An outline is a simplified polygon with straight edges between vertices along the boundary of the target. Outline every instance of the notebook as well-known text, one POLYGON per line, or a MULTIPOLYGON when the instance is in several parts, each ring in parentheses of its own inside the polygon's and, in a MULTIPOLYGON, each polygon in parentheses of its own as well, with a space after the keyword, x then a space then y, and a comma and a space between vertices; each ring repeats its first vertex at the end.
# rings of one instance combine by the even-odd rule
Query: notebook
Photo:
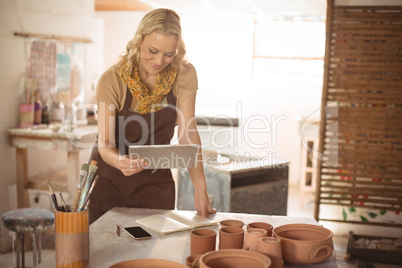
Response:
POLYGON ((151 229, 162 234, 166 234, 179 231, 190 230, 199 227, 214 225, 218 224, 218 221, 212 219, 204 218, 198 215, 196 211, 191 211, 171 210, 164 214, 158 214, 149 216, 142 218, 136 220, 137 223, 143 226, 151 229))

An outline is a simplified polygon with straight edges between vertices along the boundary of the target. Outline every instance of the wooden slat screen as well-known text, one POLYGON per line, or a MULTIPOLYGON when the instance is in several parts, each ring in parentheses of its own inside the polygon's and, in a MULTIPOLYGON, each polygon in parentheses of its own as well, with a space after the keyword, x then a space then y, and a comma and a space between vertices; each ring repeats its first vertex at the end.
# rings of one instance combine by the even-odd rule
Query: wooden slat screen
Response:
MULTIPOLYGON (((402 210, 402 6, 333 6, 333 1, 328 1, 327 24, 327 38, 322 105, 321 111, 333 109, 330 116, 322 111, 319 151, 323 155, 318 164, 315 218, 319 220, 346 221, 335 218, 320 219, 320 206, 326 204, 347 207, 374 209, 393 212, 397 214, 402 210)), ((366 221, 352 223, 378 224, 397 227, 402 227, 402 223, 386 223, 366 221)))

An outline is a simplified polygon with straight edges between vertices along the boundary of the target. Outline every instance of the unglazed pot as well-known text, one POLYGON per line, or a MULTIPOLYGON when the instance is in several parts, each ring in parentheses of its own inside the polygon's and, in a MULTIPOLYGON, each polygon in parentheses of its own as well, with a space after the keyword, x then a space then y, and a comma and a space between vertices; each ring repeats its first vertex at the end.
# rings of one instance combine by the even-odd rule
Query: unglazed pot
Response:
POLYGON ((248 229, 245 233, 245 236, 244 240, 243 249, 248 250, 257 251, 257 249, 259 242, 260 238, 265 237, 267 237, 267 231, 264 229, 250 228, 252 229, 248 229))
POLYGON ((259 243, 257 247, 257 252, 263 253, 264 254, 270 257, 272 262, 272 268, 283 268, 283 262, 281 244, 280 239, 276 237, 264 237, 260 238, 259 243))
POLYGON ((199 260, 200 264, 200 268, 220 268, 224 267, 237 268, 271 268, 271 259, 267 256, 263 254, 253 251, 248 251, 240 249, 224 249, 222 250, 214 251, 204 254, 199 260))
POLYGON ((196 264, 195 263, 196 260, 197 262, 202 255, 191 255, 186 258, 186 264, 188 267, 192 267, 195 268, 200 266, 196 264))
POLYGON ((239 220, 231 219, 225 219, 227 220, 223 220, 219 222, 220 227, 234 226, 242 228, 244 226, 244 222, 239 220))
POLYGON ((256 228, 261 229, 265 229, 267 232, 267 236, 272 236, 273 226, 271 224, 264 222, 252 222, 248 224, 247 225, 247 229, 256 228))
POLYGON ((214 230, 206 229, 196 229, 191 232, 190 237, 190 255, 201 255, 210 251, 211 251, 215 250, 216 246, 216 238, 217 234, 214 230))
POLYGON ((187 268, 187 267, 179 263, 171 261, 158 259, 136 259, 134 260, 130 260, 117 263, 109 267, 110 268, 132 268, 136 267, 147 268, 187 268))
POLYGON ((333 233, 329 230, 321 226, 308 224, 287 224, 274 228, 273 232, 273 236, 279 238, 281 242, 283 259, 286 262, 297 264, 312 264, 322 262, 328 259, 333 254, 333 240, 332 242, 333 233))
POLYGON ((242 228, 233 226, 229 226, 225 227, 222 227, 219 231, 219 249, 241 249, 243 248, 244 236, 244 231, 242 228))

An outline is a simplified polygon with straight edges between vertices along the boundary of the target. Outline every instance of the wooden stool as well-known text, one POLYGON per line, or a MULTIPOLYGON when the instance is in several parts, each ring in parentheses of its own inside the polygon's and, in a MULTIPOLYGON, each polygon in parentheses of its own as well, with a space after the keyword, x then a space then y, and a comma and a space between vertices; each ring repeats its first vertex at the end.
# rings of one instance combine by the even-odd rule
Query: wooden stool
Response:
POLYGON ((33 259, 33 267, 34 267, 41 262, 41 232, 46 230, 52 227, 54 223, 54 213, 50 210, 38 208, 23 208, 10 211, 4 214, 2 218, 3 224, 5 227, 11 231, 16 232, 17 236, 17 241, 16 245, 17 249, 17 253, 16 258, 17 268, 25 267, 25 253, 24 238, 26 233, 32 233, 33 259))

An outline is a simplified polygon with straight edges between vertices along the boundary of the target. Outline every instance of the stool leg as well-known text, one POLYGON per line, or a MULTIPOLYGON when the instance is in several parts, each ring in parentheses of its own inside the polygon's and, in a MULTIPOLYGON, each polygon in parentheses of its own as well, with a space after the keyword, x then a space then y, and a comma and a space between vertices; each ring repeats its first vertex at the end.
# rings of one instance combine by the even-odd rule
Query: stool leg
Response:
POLYGON ((16 262, 17 268, 20 268, 21 266, 20 262, 21 260, 21 245, 22 243, 21 238, 21 234, 22 233, 18 232, 16 234, 17 239, 16 240, 16 262))
POLYGON ((24 233, 20 233, 21 235, 21 267, 24 268, 25 268, 25 235, 24 233))
POLYGON ((37 236, 38 232, 34 231, 32 237, 32 242, 33 250, 32 248, 33 254, 33 267, 37 266, 37 236))
POLYGON ((37 244, 38 256, 38 264, 41 263, 41 251, 42 247, 41 244, 42 246, 41 241, 41 234, 42 233, 38 232, 37 242, 38 246, 37 244))

